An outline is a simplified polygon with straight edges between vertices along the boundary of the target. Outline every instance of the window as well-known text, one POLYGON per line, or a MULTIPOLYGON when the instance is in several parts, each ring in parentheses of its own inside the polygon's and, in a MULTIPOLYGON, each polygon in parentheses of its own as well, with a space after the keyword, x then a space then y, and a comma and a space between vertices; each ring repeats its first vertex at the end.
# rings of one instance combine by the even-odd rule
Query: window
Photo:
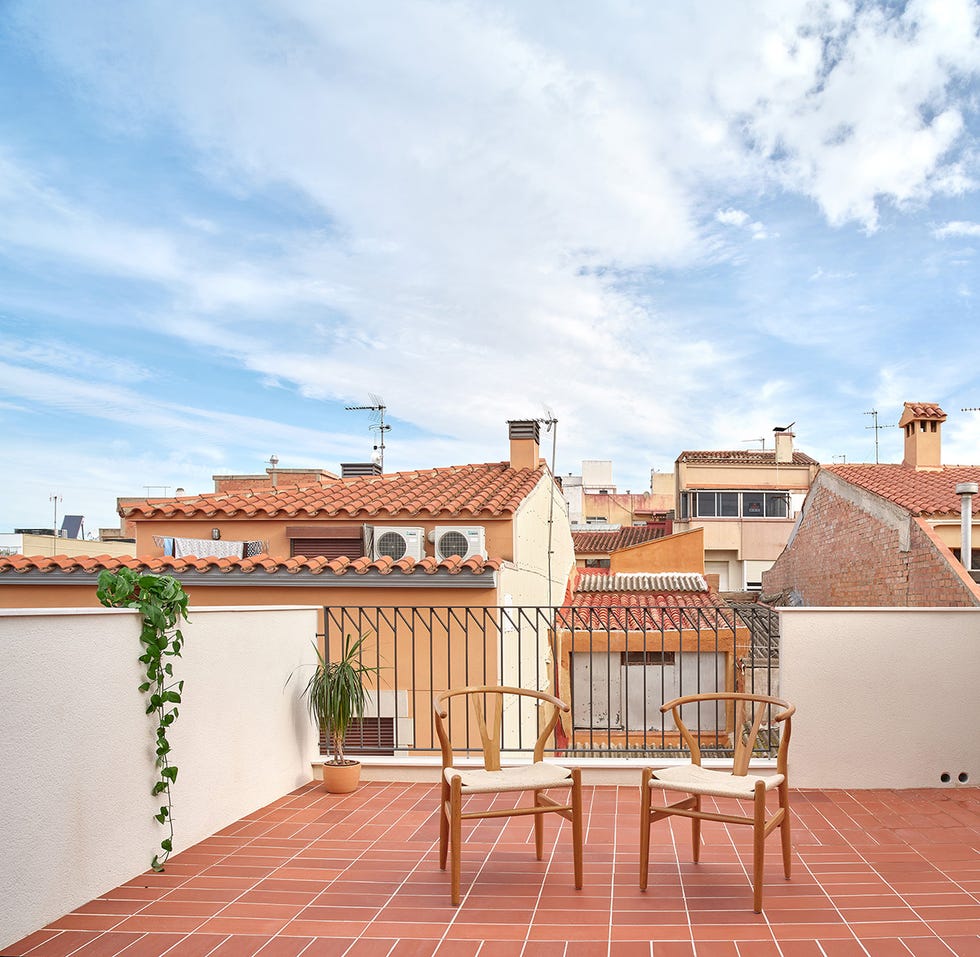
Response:
POLYGON ((788 518, 790 511, 790 494, 785 491, 758 491, 752 490, 743 492, 729 491, 691 491, 681 493, 681 518, 788 518))
POLYGON ((585 560, 585 568, 610 568, 610 559, 592 558, 585 560))

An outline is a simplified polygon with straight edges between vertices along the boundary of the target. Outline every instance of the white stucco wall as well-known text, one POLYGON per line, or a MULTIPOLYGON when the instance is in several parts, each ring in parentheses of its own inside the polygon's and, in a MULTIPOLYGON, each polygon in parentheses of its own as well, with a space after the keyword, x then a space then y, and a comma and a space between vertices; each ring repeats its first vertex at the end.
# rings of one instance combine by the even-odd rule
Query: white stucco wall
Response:
MULTIPOLYGON (((161 803, 149 794, 154 779, 153 725, 139 691, 139 620, 136 611, 100 609, 0 610, 0 866, 0 949, 147 869, 166 831, 151 818, 161 803)), ((304 681, 286 679, 297 666, 313 661, 312 643, 316 630, 315 608, 266 608, 244 609, 196 608, 183 628, 186 641, 183 656, 173 664, 176 676, 185 679, 183 705, 169 736, 179 774, 173 791, 176 853, 311 780, 310 759, 316 755, 316 738, 300 697, 304 681)))
POLYGON ((898 788, 978 786, 980 775, 980 609, 914 608, 802 608, 780 610, 780 696, 797 705, 789 754, 790 786, 818 788, 898 788), (949 784, 941 782, 943 772, 952 776, 949 784), (958 782, 959 774, 967 774, 967 782, 958 782))

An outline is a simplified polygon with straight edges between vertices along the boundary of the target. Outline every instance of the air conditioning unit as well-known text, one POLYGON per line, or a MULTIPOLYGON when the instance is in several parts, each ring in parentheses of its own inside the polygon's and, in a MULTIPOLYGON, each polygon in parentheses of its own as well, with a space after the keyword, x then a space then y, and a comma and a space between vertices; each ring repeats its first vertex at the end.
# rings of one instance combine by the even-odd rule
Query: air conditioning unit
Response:
POLYGON ((373 540, 371 546, 371 556, 373 560, 385 557, 389 557, 396 561, 407 557, 419 560, 424 557, 424 551, 425 529, 418 527, 373 526, 373 540))
POLYGON ((441 561, 451 557, 458 556, 465 560, 474 556, 487 557, 485 542, 485 530, 483 526, 437 526, 434 531, 435 553, 437 560, 441 561))

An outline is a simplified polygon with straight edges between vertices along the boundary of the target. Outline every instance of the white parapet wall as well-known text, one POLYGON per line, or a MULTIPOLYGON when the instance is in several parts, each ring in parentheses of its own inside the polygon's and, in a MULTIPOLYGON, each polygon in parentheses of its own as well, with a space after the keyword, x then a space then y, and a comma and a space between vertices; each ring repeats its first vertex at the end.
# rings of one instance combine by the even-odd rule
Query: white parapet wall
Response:
POLYGON ((980 609, 924 608, 799 608, 780 611, 780 696, 796 705, 789 756, 790 786, 810 788, 880 788, 975 787, 980 784, 980 609))
MULTIPOLYGON (((0 950, 100 894, 145 872, 166 831, 152 819, 161 802, 149 794, 154 780, 154 725, 139 691, 139 617, 135 611, 100 609, 0 610, 0 901, 0 950)), ((311 780, 310 760, 317 752, 317 739, 300 695, 313 660, 318 611, 313 608, 251 608, 245 609, 195 608, 184 628, 184 655, 174 662, 175 675, 185 680, 180 714, 169 735, 179 775, 173 791, 176 853, 194 844, 311 780)))

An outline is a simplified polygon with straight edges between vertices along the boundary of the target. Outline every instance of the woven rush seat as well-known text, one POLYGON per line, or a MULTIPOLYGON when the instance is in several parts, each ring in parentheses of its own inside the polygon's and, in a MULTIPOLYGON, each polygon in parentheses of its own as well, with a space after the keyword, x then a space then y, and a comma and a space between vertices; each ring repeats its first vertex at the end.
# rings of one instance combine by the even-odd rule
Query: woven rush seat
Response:
POLYGON ((453 777, 459 776, 461 780, 461 790, 463 794, 535 790, 572 785, 571 770, 559 766, 543 762, 536 762, 532 764, 495 770, 456 768, 444 768, 444 774, 447 782, 451 782, 453 777))
POLYGON ((461 903, 461 851, 463 839, 462 822, 477 819, 502 819, 524 815, 533 816, 535 855, 538 861, 544 860, 544 814, 556 814, 571 824, 575 889, 583 887, 583 809, 580 768, 568 769, 544 761, 546 746, 553 749, 552 737, 561 713, 568 713, 571 707, 545 691, 507 686, 469 686, 438 693, 433 697, 434 723, 442 753, 442 778, 440 784, 440 816, 439 868, 445 870, 450 863, 450 895, 453 906, 461 903), (501 743, 522 727, 538 727, 531 763, 502 768, 501 743), (478 733, 483 753, 483 767, 455 766, 453 750, 454 724, 456 737, 462 742, 470 739, 472 729, 478 733), (528 802, 512 806, 466 800, 476 794, 504 793, 528 793, 528 802), (555 798, 544 792, 554 788, 568 788, 568 793, 555 798), (504 726, 505 710, 512 725, 504 726))
POLYGON ((774 789, 784 782, 784 775, 759 776, 751 775, 735 776, 729 772, 707 769, 697 765, 684 765, 652 771, 650 786, 671 790, 679 790, 693 794, 744 799, 753 799, 756 781, 763 781, 767 792, 774 789))

